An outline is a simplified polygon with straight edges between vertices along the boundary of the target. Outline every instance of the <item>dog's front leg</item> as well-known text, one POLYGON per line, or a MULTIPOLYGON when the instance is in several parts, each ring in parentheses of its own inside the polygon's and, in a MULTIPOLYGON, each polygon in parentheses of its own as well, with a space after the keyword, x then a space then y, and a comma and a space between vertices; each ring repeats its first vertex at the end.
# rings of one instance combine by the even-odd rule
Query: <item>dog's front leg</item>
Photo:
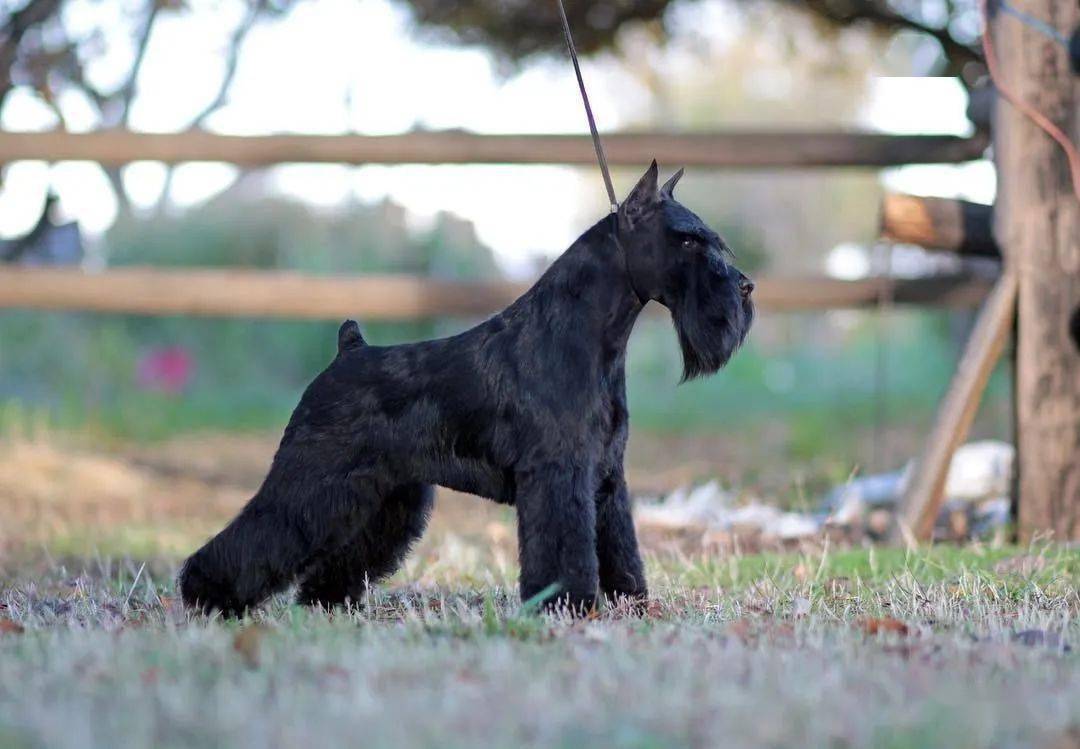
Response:
POLYGON ((620 471, 601 482, 597 495, 597 546, 600 586, 604 593, 612 599, 629 598, 638 604, 647 598, 647 586, 633 522, 629 495, 623 475, 620 471))
POLYGON ((590 470, 581 466, 551 460, 517 473, 515 499, 518 515, 518 530, 521 573, 520 588, 522 600, 528 600, 550 588, 543 605, 551 611, 566 607, 578 615, 594 609, 598 591, 598 566, 596 547, 595 481, 590 470))

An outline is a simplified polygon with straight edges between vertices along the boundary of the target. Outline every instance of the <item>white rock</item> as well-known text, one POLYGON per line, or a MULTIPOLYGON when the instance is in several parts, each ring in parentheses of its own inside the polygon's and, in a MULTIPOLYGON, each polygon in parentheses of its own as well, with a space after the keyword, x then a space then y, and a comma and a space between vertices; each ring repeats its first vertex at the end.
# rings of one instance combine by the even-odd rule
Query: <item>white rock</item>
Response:
POLYGON ((774 506, 755 502, 740 507, 731 509, 723 520, 723 527, 740 526, 756 527, 762 530, 777 522, 783 512, 774 506))
POLYGON ((680 488, 658 501, 649 503, 639 503, 636 513, 639 520, 653 525, 672 528, 695 527, 712 527, 722 524, 733 500, 732 494, 722 490, 718 482, 712 481, 691 490, 680 488))
POLYGON ((972 502, 1010 494, 1012 472, 1015 453, 1013 445, 1001 441, 987 440, 965 444, 958 449, 953 457, 946 480, 945 495, 948 499, 972 502))
POLYGON ((782 514, 771 523, 763 529, 763 533, 783 539, 799 538, 817 534, 820 530, 822 524, 820 519, 808 514, 788 512, 782 514))

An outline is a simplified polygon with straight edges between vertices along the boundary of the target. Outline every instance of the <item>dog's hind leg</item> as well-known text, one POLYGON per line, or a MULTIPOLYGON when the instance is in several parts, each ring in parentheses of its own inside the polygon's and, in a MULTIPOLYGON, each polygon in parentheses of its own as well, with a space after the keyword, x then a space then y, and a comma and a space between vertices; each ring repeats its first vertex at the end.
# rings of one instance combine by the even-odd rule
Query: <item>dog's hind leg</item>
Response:
POLYGON ((627 597, 639 602, 647 598, 647 587, 632 517, 629 494, 621 472, 603 481, 597 493, 597 545, 600 585, 603 592, 611 598, 627 597))
POLYGON ((433 503, 434 491, 430 485, 413 483, 401 485, 388 492, 375 513, 352 530, 352 536, 344 545, 318 558, 304 575, 297 597, 298 602, 309 605, 333 606, 360 600, 369 584, 384 578, 396 571, 412 546, 425 530, 433 503))
POLYGON ((351 529, 359 526, 376 511, 379 497, 370 481, 358 482, 347 475, 315 481, 299 475, 295 478, 279 478, 267 482, 234 520, 186 561, 179 574, 179 588, 184 602, 208 612, 217 610, 228 616, 239 615, 292 583, 302 571, 308 568, 320 549, 337 548, 344 544, 351 529))

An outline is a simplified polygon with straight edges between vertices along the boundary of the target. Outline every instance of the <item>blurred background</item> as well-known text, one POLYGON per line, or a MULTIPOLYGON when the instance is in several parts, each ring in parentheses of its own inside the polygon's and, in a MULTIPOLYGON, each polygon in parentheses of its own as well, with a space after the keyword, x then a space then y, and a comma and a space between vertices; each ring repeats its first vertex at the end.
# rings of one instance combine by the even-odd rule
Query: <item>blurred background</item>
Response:
MULTIPOLYGON (((454 129, 485 133, 583 133, 582 106, 552 9, 544 3, 498 0, 0 0, 0 126, 5 131, 126 129, 151 132, 378 134, 454 129)), ((47 539, 61 547, 116 543, 181 549, 237 508, 261 479, 284 424, 306 383, 333 358, 337 323, 132 316, 3 309, 0 313, 0 496, 12 511, 0 545, 47 539)), ((129 266, 247 267, 338 274, 393 272, 459 280, 529 280, 607 210, 596 167, 486 165, 394 166, 287 165, 247 170, 224 164, 136 162, 118 169, 85 162, 19 161, 4 165, 0 190, 0 250, 9 263, 34 263, 29 247, 47 231, 50 260, 96 269, 129 266)), ((600 130, 693 132, 741 128, 973 135, 968 96, 984 73, 977 44, 980 22, 975 0, 568 0, 600 130)), ((898 469, 918 452, 970 326, 971 310, 883 305, 869 309, 762 313, 747 346, 719 376, 681 385, 677 342, 664 315, 643 316, 631 340, 628 368, 632 435, 628 471, 636 494, 654 496, 710 479, 738 495, 801 508, 852 476, 898 469)), ((885 189, 992 203, 995 189, 990 161, 877 169, 688 170, 679 198, 721 232, 735 250, 740 268, 757 277, 907 278, 960 269, 959 261, 879 241, 879 207, 885 189)), ((360 322, 367 340, 385 344, 449 334, 475 322, 458 318, 404 322, 360 322)), ((1009 372, 995 373, 972 435, 1010 439, 1009 372)), ((616 169, 617 192, 625 194, 641 170, 616 169)))

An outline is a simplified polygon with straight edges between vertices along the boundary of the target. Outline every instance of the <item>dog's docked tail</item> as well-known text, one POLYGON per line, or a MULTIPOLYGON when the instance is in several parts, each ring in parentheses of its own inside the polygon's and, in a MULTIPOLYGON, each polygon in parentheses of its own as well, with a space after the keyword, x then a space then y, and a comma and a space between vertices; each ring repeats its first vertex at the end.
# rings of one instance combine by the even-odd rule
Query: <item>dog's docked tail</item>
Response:
POLYGON ((357 322, 353 320, 346 320, 340 327, 338 333, 338 353, 339 355, 347 351, 363 347, 366 343, 363 338, 357 322))

